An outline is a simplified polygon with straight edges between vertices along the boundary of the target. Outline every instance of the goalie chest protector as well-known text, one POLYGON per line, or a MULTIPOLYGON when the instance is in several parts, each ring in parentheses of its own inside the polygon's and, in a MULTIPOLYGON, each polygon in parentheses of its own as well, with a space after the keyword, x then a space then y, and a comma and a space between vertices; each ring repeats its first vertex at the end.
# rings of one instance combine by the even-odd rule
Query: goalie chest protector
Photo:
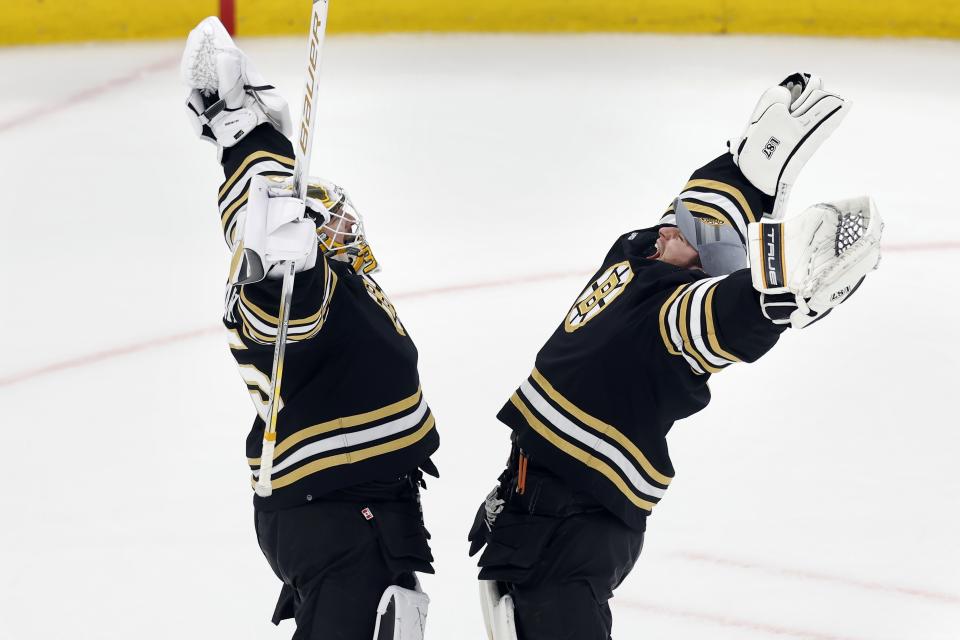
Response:
MULTIPOLYGON (((608 252, 602 264, 569 309, 563 321, 537 355, 534 370, 496 416, 514 431, 519 445, 528 456, 563 477, 571 487, 587 492, 632 528, 643 530, 647 516, 664 494, 674 474, 665 436, 675 422, 704 408, 710 400, 709 371, 695 371, 683 355, 667 349, 670 327, 678 314, 670 304, 686 287, 710 277, 698 269, 684 269, 652 259, 660 226, 622 235, 608 252)), ((753 360, 772 346, 781 331, 763 318, 752 292, 740 291, 749 284, 749 269, 726 277, 737 279, 734 290, 744 297, 743 326, 763 338, 742 359, 753 360)))

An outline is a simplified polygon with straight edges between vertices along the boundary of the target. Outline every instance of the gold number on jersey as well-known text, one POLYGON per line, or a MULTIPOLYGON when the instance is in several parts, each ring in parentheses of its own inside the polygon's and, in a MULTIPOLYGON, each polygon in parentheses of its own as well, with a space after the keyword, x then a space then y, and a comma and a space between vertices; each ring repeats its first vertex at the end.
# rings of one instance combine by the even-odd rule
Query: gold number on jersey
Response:
POLYGON ((601 312, 621 294, 626 286, 633 278, 634 274, 627 260, 608 267, 596 280, 589 284, 577 299, 566 317, 564 324, 565 331, 570 333, 582 327, 601 312))
POLYGON ((367 292, 374 301, 389 317, 398 333, 402 336, 406 335, 402 324, 394 307, 387 297, 373 279, 364 274, 360 274, 367 292))
MULTIPOLYGON (((269 376, 250 364, 240 364, 239 367, 240 374, 246 384, 251 397, 259 416, 266 422, 269 417, 269 406, 271 383, 269 376)), ((282 396, 281 395, 279 409, 282 410, 283 406, 282 396)))
POLYGON ((378 262, 369 245, 365 241, 359 248, 357 253, 352 263, 352 267, 357 274, 370 274, 377 270, 378 266, 378 262))

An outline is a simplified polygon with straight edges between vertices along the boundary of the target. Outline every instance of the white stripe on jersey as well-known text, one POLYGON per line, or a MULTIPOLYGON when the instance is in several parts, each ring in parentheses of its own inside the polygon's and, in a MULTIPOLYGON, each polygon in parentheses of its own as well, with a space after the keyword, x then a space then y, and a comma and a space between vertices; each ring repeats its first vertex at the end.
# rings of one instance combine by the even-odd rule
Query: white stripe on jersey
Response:
POLYGON ((727 276, 722 276, 699 281, 708 285, 699 288, 693 295, 690 305, 690 324, 688 332, 695 347, 701 356, 715 367, 724 367, 735 362, 715 354, 706 343, 701 328, 701 321, 704 315, 703 304, 704 297, 709 289, 727 276))
POLYGON ((619 449, 600 437, 597 433, 589 432, 574 423, 548 403, 527 380, 521 384, 520 389, 527 402, 543 415, 554 428, 579 442, 590 450, 598 452, 611 461, 631 483, 638 490, 643 494, 661 499, 665 494, 665 490, 650 484, 641 474, 637 468, 619 449))
MULTIPOLYGON (((310 457, 331 451, 346 448, 395 435, 418 426, 422 421, 428 410, 428 405, 423 397, 414 412, 400 418, 372 427, 348 433, 333 435, 297 448, 292 454, 273 467, 273 473, 277 474, 288 468, 297 464, 310 457)), ((259 471, 253 470, 254 477, 258 477, 259 471)))

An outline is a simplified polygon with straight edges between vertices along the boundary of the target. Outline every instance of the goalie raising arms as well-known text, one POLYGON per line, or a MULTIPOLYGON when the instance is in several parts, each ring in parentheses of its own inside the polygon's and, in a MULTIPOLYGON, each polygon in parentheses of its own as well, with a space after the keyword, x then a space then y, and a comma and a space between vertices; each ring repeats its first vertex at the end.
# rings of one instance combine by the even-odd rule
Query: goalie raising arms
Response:
POLYGON ((648 515, 666 492, 674 473, 665 438, 673 423, 703 409, 710 402, 709 377, 734 363, 755 361, 772 348, 786 327, 801 328, 817 321, 847 299, 878 262, 882 223, 869 197, 817 205, 785 221, 778 221, 799 170, 846 114, 848 102, 823 90, 820 78, 797 73, 763 94, 742 138, 731 142, 729 151, 696 172, 656 226, 621 235, 537 356, 534 369, 496 416, 512 430, 512 451, 498 485, 479 508, 470 536, 472 554, 487 546, 480 558, 481 599, 488 636, 496 640, 608 640, 613 624, 608 601, 640 555, 648 515))
POLYGON ((217 145, 225 178, 219 190, 220 219, 226 243, 233 254, 223 321, 231 337, 230 348, 258 412, 245 445, 254 484, 260 473, 260 456, 271 393, 271 369, 278 332, 282 261, 293 261, 297 274, 291 309, 269 495, 254 496, 255 528, 261 550, 283 585, 273 621, 294 617, 298 626, 294 639, 370 640, 375 634, 382 640, 422 638, 428 601, 413 572, 432 572, 432 558, 420 510, 421 471, 437 475, 430 457, 439 444, 433 416, 420 390, 417 349, 394 308, 370 273, 377 267, 364 236, 361 217, 341 187, 310 177, 305 200, 297 199, 291 177, 295 165, 288 105, 258 74, 216 18, 206 18, 189 34, 181 69, 190 90, 187 105, 195 133, 217 145))

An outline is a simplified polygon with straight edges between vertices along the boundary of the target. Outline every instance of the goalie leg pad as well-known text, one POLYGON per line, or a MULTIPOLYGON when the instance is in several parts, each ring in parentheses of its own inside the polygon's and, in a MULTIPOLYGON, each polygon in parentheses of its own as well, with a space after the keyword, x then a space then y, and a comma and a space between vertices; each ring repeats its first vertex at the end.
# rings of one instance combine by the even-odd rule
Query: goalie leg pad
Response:
POLYGON ((490 580, 479 580, 481 608, 488 640, 518 640, 515 622, 513 598, 509 595, 501 595, 496 581, 490 580))
POLYGON ((382 597, 377 608, 377 618, 373 640, 423 640, 426 621, 430 599, 422 590, 418 580, 414 589, 408 589, 393 585, 387 588, 382 597))

